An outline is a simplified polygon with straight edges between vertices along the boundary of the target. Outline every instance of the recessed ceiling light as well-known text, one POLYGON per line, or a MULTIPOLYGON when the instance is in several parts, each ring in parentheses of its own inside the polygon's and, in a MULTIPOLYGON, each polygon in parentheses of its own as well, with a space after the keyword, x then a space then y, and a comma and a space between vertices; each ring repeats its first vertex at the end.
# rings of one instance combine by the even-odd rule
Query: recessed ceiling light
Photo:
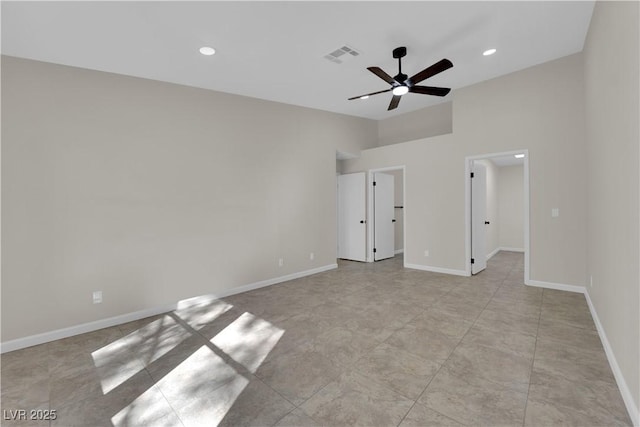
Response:
POLYGON ((485 56, 488 56, 493 54, 496 53, 497 50, 494 47, 483 52, 484 57, 485 56))
POLYGON ((392 91, 393 95, 400 96, 405 94, 408 93, 409 89, 407 86, 402 85, 400 86, 396 86, 392 91))
POLYGON ((203 55, 209 56, 214 55, 216 51, 215 50, 214 48, 206 46, 199 48, 199 52, 203 55))
POLYGON ((515 154, 514 157, 517 158, 524 158, 525 156, 525 154, 515 154))
POLYGON ((359 98, 363 100, 370 98, 369 97, 369 95, 364 95, 359 98))

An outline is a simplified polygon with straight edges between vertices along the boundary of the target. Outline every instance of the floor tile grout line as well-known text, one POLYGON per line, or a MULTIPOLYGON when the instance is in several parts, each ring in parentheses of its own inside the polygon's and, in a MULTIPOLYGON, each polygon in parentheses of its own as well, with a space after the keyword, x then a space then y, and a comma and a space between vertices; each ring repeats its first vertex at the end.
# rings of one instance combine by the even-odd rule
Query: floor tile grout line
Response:
MULTIPOLYGON (((484 305, 479 313, 470 323, 469 329, 464 333, 442 364, 438 368, 435 374, 433 374, 420 394, 413 402, 407 413, 404 414, 400 423, 404 422, 411 411, 415 408, 416 404, 424 395, 435 377, 441 373, 443 365, 451 360, 455 351, 459 349, 464 340, 472 328, 478 327, 482 313, 486 312, 488 306, 497 298, 497 294, 511 284, 518 285, 511 277, 514 271, 522 269, 518 264, 512 264, 508 270, 501 270, 505 266, 501 263, 498 269, 502 272, 497 276, 502 278, 502 280, 499 279, 492 283, 493 280, 488 279, 475 282, 477 285, 487 286, 487 291, 490 286, 496 288, 489 294, 488 302, 484 305)), ((531 301, 538 306, 536 330, 534 344, 533 355, 531 361, 529 381, 528 388, 526 394, 526 400, 522 425, 525 425, 527 416, 530 411, 535 411, 535 406, 529 407, 529 398, 531 389, 531 376, 533 372, 537 358, 537 345, 539 340, 541 344, 544 342, 544 329, 541 325, 542 316, 546 316, 542 309, 545 304, 545 299, 549 300, 549 296, 554 301, 555 294, 551 291, 541 290, 540 297, 537 301, 533 300, 531 301), (542 340, 540 334, 541 329, 543 332, 542 340)), ((317 394, 319 390, 326 389, 324 388, 334 380, 330 380, 308 399, 303 402, 299 405, 295 405, 267 384, 264 379, 257 377, 254 373, 254 377, 294 406, 294 408, 290 410, 284 415, 276 423, 280 421, 289 414, 293 413, 296 408, 300 408, 306 401, 317 394)), ((411 318, 402 324, 405 325, 410 323, 423 313, 437 305, 437 299, 435 298, 424 305, 420 304, 420 310, 415 314, 412 313, 411 318)), ((462 285, 467 286, 474 282, 453 282, 444 294, 438 294, 438 297, 441 298, 454 292, 462 285)), ((47 369, 49 373, 49 378, 51 378, 51 361, 50 352, 54 347, 46 347, 47 361, 47 369)), ((156 387, 170 408, 181 423, 182 421, 175 410, 159 388, 160 387, 156 387)), ((82 341, 86 348, 82 350, 85 353, 90 352, 94 342, 93 337, 90 341, 82 341)), ((118 327, 117 331, 119 335, 123 337, 129 334, 125 333, 126 328, 118 327)), ((203 339, 207 342, 207 337, 201 332, 196 330, 195 332, 199 335, 198 342, 203 339)), ((358 362, 363 357, 361 356, 350 365, 350 369, 354 369, 358 362)), ((145 370, 146 374, 153 380, 149 370, 143 366, 139 370, 145 370)), ((566 326, 576 328, 580 327, 570 323, 561 322, 566 326)), ((376 342, 373 348, 379 347, 385 340, 376 342)), ((51 397, 51 381, 48 382, 49 392, 49 397, 51 397)), ((440 412, 431 408, 426 405, 422 404, 430 410, 439 413, 440 412)), ((51 403, 51 399, 48 398, 48 404, 50 408, 51 403)), ((410 276, 406 276, 408 281, 413 280, 410 276)), ((157 385, 155 381, 152 381, 152 387, 157 385)), ((386 271, 382 271, 377 273, 384 274, 386 275, 386 271)), ((84 400, 81 399, 73 402, 81 402, 84 400)), ((264 316, 270 315, 270 313, 265 313, 264 316)), ((425 297, 424 302, 429 301, 425 297)), ((492 346, 496 344, 488 343, 492 346)), ((580 328, 584 330, 589 328, 580 328)), ((352 279, 356 280, 357 276, 352 279)), ((406 277, 398 275, 398 277, 406 277)), ((541 357, 545 356, 541 353, 541 357)), ((447 412, 451 412, 450 408, 447 412)), ((541 346, 541 351, 543 350, 541 346)))
POLYGON ((164 393, 161 388, 157 386, 155 381, 151 375, 148 371, 146 367, 144 369, 153 381, 154 385, 153 386, 157 388, 158 391, 162 396, 165 401, 176 417, 182 425, 183 427, 187 427, 185 423, 180 416, 164 393))
MULTIPOLYGON (((460 339, 456 345, 447 358, 440 366, 429 382, 425 387, 412 406, 403 419, 404 419, 422 396, 429 386, 430 384, 446 363, 451 357, 455 351, 460 345, 464 339, 473 328, 476 324, 477 320, 486 309, 495 295, 498 291, 504 284, 508 277, 510 272, 513 271, 513 266, 505 276, 501 283, 492 294, 488 301, 478 315, 476 316, 468 330, 465 333, 460 339)), ((448 417, 461 424, 465 424, 460 421, 445 414, 441 414, 448 417)), ((429 407, 429 409, 439 412, 434 409, 429 407)))
POLYGON ((271 423, 271 427, 275 427, 276 426, 285 418, 294 412, 298 407, 294 405, 294 406, 290 411, 286 413, 281 417, 276 420, 272 425, 271 423))
MULTIPOLYGON (((404 420, 409 413, 417 403, 422 396, 425 392, 433 380, 438 374, 447 361, 449 360, 464 338, 471 330, 479 317, 489 304, 495 294, 500 288, 505 283, 503 282, 507 279, 503 279, 501 285, 494 291, 489 299, 483 308, 473 321, 469 328, 461 338, 445 360, 440 365, 438 369, 431 378, 423 390, 418 396, 412 405, 402 419, 398 425, 399 426, 404 420)), ((451 417, 445 414, 441 414, 448 417, 459 423, 464 425, 465 423, 460 422, 459 420, 451 417)), ((429 407, 429 409, 439 412, 434 409, 429 407)), ((452 289, 450 292, 454 290, 452 289)))
MULTIPOLYGON (((259 377, 241 364, 241 363, 234 360, 229 356, 229 359, 233 360, 236 364, 241 366, 246 372, 244 373, 240 372, 234 368, 236 372, 250 381, 257 380, 293 406, 293 410, 298 407, 296 405, 268 384, 267 384, 259 377), (248 373, 249 378, 246 377, 248 373)), ((173 316, 169 315, 188 332, 193 336, 198 336, 205 340, 205 346, 213 345, 204 335, 190 325, 181 317, 174 312, 170 312, 173 316)), ((184 423, 179 416, 180 421, 184 423)), ((224 384, 219 387, 218 388, 224 386, 224 384)), ((174 408, 170 405, 172 409, 174 408)))
MULTIPOLYGON (((535 361, 535 357, 537 349, 537 345, 539 332, 542 313, 542 307, 540 307, 538 318, 538 323, 536 331, 536 337, 534 345, 534 351, 532 357, 530 373, 529 378, 529 382, 527 390, 525 408, 522 425, 525 426, 526 422, 526 417, 527 411, 529 404, 529 398, 531 387, 531 378, 532 378, 535 361)), ((542 292, 542 297, 540 302, 540 306, 542 306, 543 302, 544 288, 542 292)))

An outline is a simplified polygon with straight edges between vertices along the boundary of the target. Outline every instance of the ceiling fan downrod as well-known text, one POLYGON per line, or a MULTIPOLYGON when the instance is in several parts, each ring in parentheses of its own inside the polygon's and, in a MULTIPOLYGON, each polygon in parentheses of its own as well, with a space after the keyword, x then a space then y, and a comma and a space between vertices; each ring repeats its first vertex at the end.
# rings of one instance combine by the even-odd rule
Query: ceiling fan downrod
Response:
POLYGON ((408 76, 402 73, 401 64, 401 59, 405 56, 406 56, 407 51, 406 47, 398 47, 393 50, 393 58, 397 58, 398 59, 398 63, 399 73, 394 78, 397 82, 401 84, 405 84, 405 80, 406 82, 408 76))

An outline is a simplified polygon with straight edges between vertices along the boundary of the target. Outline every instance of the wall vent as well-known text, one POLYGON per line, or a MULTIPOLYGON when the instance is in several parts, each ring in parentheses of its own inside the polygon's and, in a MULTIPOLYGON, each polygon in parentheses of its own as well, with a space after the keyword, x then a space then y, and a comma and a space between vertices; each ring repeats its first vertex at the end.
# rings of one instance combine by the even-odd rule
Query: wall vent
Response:
POLYGON ((361 52, 347 45, 343 45, 343 46, 339 48, 324 56, 324 58, 328 60, 337 64, 340 64, 347 60, 351 59, 351 58, 359 56, 361 52))

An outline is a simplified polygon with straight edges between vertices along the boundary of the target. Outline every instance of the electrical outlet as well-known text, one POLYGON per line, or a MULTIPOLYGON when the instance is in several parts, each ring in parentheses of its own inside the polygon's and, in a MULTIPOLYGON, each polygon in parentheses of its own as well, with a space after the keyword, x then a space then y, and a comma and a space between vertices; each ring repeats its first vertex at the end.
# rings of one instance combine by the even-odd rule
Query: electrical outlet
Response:
POLYGON ((93 304, 98 304, 102 303, 103 298, 102 293, 102 291, 94 291, 93 294, 93 304))
POLYGON ((279 267, 283 267, 284 263, 284 259, 282 258, 280 258, 279 261, 279 267))
POLYGON ((424 252, 424 256, 427 257, 429 257, 429 250, 425 250, 424 252))
POLYGON ((551 216, 555 218, 555 217, 559 217, 559 208, 552 208, 552 213, 551 213, 552 215, 551 216))
POLYGON ((310 260, 314 260, 315 256, 316 255, 312 252, 311 251, 309 258, 310 260))

